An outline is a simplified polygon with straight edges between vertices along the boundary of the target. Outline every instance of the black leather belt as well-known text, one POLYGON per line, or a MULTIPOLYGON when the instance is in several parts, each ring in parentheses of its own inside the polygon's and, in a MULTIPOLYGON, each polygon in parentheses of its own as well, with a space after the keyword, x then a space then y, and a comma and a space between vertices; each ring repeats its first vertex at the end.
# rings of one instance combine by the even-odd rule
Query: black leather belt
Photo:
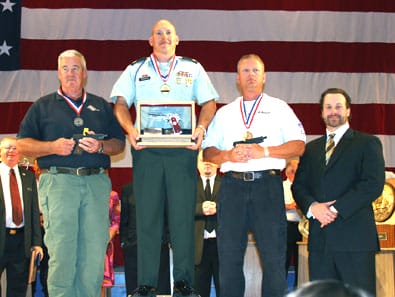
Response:
POLYGON ((48 169, 41 169, 41 173, 60 174, 70 174, 80 176, 85 176, 98 174, 107 172, 104 168, 91 168, 81 167, 77 168, 61 167, 57 167, 53 166, 48 169))
POLYGON ((232 171, 226 172, 225 175, 230 176, 237 179, 241 179, 245 181, 253 181, 257 179, 260 179, 266 176, 273 176, 280 175, 280 170, 276 169, 269 169, 271 170, 255 171, 238 172, 232 171))
POLYGON ((11 235, 15 235, 23 232, 24 231, 24 227, 20 228, 6 228, 6 234, 11 235))

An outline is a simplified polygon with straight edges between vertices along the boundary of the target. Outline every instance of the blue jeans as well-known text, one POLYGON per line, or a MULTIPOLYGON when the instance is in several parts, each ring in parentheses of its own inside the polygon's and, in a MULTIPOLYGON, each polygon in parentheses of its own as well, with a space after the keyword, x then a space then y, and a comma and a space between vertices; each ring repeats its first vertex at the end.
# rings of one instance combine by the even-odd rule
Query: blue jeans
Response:
POLYGON ((105 253, 109 236, 108 229, 109 225, 108 202, 111 189, 111 183, 109 178, 105 173, 87 176, 79 176, 68 174, 44 174, 40 175, 39 194, 41 207, 44 217, 45 236, 44 240, 49 252, 48 290, 51 297, 95 297, 100 296, 100 291, 103 278, 105 253))
POLYGON ((262 297, 282 297, 286 292, 287 287, 285 270, 284 270, 286 254, 286 221, 282 181, 279 175, 274 176, 266 175, 262 178, 251 181, 246 181, 226 175, 221 179, 218 208, 218 231, 217 235, 220 269, 220 284, 221 296, 232 297, 244 296, 245 284, 243 269, 244 257, 248 240, 248 231, 253 232, 263 269, 262 290, 262 297))

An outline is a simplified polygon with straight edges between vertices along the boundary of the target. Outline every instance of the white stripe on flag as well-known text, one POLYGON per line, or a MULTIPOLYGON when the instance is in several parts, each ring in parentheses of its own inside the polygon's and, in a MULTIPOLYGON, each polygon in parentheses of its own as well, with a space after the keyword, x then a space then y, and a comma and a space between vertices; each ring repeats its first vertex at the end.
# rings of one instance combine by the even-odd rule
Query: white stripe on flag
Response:
POLYGON ((253 40, 280 41, 306 41, 321 42, 325 41, 348 42, 395 42, 395 13, 365 12, 292 11, 245 10, 241 11, 203 10, 115 9, 36 9, 22 8, 22 38, 31 39, 77 39, 100 40, 148 40, 153 23, 162 18, 170 19, 176 26, 178 34, 182 40, 232 41, 249 41, 253 40), (85 23, 89 22, 89 26, 85 23))
MULTIPOLYGON (((366 73, 296 72, 268 72, 265 90, 268 94, 282 99, 289 103, 317 103, 322 92, 329 87, 340 87, 346 90, 353 99, 353 104, 381 103, 386 104, 393 104, 395 100, 395 73, 366 73)), ((0 83, 5 88, 0 88, 0 97, 2 102, 24 101, 33 102, 40 97, 49 93, 56 91, 59 85, 56 71, 21 70, 21 71, 0 72, 0 83)), ((113 85, 122 71, 92 71, 88 70, 88 80, 87 91, 91 92, 108 99, 113 85)), ((219 103, 227 103, 233 101, 239 94, 236 87, 236 73, 222 72, 208 72, 210 77, 220 96, 219 103)))

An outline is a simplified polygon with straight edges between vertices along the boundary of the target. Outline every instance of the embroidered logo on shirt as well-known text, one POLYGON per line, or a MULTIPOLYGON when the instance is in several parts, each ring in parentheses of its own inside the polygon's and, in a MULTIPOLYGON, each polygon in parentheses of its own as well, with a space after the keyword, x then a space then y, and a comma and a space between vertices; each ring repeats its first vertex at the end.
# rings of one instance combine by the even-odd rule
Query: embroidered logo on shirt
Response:
POLYGON ((88 109, 92 111, 99 111, 101 110, 91 105, 90 105, 86 107, 88 108, 86 109, 88 109))
POLYGON ((302 135, 305 135, 305 131, 302 123, 300 122, 299 121, 298 126, 302 135))

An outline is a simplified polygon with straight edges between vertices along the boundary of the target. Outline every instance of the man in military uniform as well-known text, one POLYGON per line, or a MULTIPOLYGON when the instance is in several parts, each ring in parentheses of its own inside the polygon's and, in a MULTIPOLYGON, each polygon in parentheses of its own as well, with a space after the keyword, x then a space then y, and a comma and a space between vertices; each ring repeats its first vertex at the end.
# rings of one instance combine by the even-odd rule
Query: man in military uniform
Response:
MULTIPOLYGON (((153 27, 149 42, 154 52, 149 56, 138 60, 127 67, 113 87, 111 98, 115 104, 115 114, 127 134, 132 147, 133 163, 133 186, 136 202, 138 245, 138 287, 132 296, 156 296, 160 258, 160 250, 165 213, 167 209, 168 224, 173 255, 174 296, 199 296, 191 287, 194 277, 194 212, 195 208, 197 172, 196 168, 197 152, 209 124, 216 110, 215 98, 219 97, 202 65, 195 60, 174 55, 179 41, 174 25, 167 20, 159 20, 153 27), (130 106, 143 101, 178 101, 182 103, 186 101, 195 101, 201 108, 196 128, 192 133, 195 144, 182 148, 147 148, 137 142, 140 132, 134 127, 129 110, 130 106)), ((170 126, 164 120, 159 128, 172 130, 170 126)), ((166 114, 164 106, 155 111, 156 114, 166 114)), ((144 125, 150 120, 149 116, 140 120, 144 125)))

